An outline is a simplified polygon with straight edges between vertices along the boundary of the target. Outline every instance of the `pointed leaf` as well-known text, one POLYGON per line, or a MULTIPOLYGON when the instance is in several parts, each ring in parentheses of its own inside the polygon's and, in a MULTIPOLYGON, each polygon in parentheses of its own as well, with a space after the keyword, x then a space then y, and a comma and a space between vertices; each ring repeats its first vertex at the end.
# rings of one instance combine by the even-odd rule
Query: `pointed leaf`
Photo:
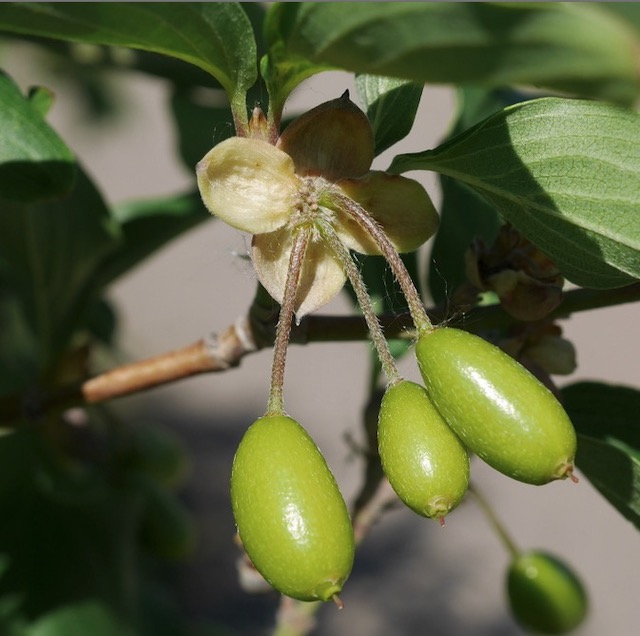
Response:
POLYGON ((595 382, 583 382, 566 387, 562 391, 565 407, 578 433, 578 451, 576 459, 577 466, 601 493, 629 520, 640 530, 640 426, 637 415, 640 409, 640 391, 629 387, 607 385, 595 382))
MULTIPOLYGON (((129 484, 111 485, 111 474, 98 461, 65 463, 32 428, 21 422, 21 429, 0 438, 0 513, 4 522, 0 525, 0 552, 9 556, 9 568, 0 581, 0 597, 20 593, 23 612, 32 617, 48 613, 71 601, 102 599, 114 608, 123 610, 131 600, 131 564, 140 504, 139 493, 129 484)), ((59 634, 94 633, 91 628, 78 632, 68 631, 59 634)))
POLYGON ((633 31, 602 8, 584 3, 503 3, 385 2, 367 3, 311 2, 307 3, 282 3, 280 10, 281 36, 288 53, 316 65, 323 65, 364 73, 404 78, 420 82, 453 83, 469 83, 497 86, 512 84, 531 84, 589 96, 632 102, 638 94, 640 87, 637 70, 637 39, 633 31))
POLYGON ((93 636, 135 636, 133 629, 124 623, 118 615, 108 608, 106 604, 95 601, 85 601, 61 606, 60 608, 41 617, 29 627, 26 636, 85 636, 89 633, 93 636))
POLYGON ((81 320, 91 295, 90 280, 96 268, 106 255, 115 248, 118 231, 98 191, 84 173, 78 171, 75 188, 67 198, 31 206, 5 205, 0 216, 0 274, 20 296, 27 321, 38 339, 42 366, 47 367, 65 346, 68 339, 81 320))
MULTIPOLYGON (((434 302, 438 304, 443 303, 452 297, 458 287, 466 281, 465 253, 474 237, 479 236, 491 244, 501 223, 496 210, 474 191, 459 181, 440 174, 442 197, 440 209, 441 223, 433 244, 428 265, 428 275, 429 287, 434 302)), ((504 107, 518 101, 516 92, 500 89, 487 89, 475 87, 462 87, 457 91, 458 103, 458 112, 456 121, 448 137, 453 137, 504 107)))
POLYGON ((29 385, 37 373, 37 344, 33 333, 25 319, 23 307, 17 294, 11 290, 4 284, 0 284, 0 347, 0 395, 7 395, 13 392, 17 392, 29 385))
POLYGON ((238 3, 129 3, 68 3, 6 3, 0 12, 0 30, 71 41, 113 45, 152 51, 181 59, 201 68, 215 77, 225 89, 232 103, 239 104, 243 102, 246 91, 255 82, 257 75, 256 46, 252 28, 246 14, 238 3))
POLYGON ((578 436, 578 452, 576 458, 577 466, 608 501, 624 516, 640 530, 640 459, 618 447, 596 439, 584 436, 578 436))
POLYGON ((171 99, 171 109, 177 130, 180 156, 187 167, 190 171, 195 171, 195 166, 213 146, 234 134, 232 115, 227 105, 217 106, 202 103, 191 90, 179 87, 173 93, 171 99))
POLYGON ((394 172, 423 169, 436 171, 462 181, 481 195, 506 219, 551 257, 569 280, 585 287, 608 288, 623 286, 640 277, 640 223, 636 222, 640 197, 640 114, 604 103, 554 98, 544 98, 515 105, 505 109, 433 150, 397 156, 390 170, 394 172))
MULTIPOLYGON (((440 180, 442 197, 440 209, 441 223, 432 246, 428 266, 428 277, 429 289, 434 302, 438 304, 446 303, 453 298, 456 290, 467 280, 465 264, 465 255, 474 237, 481 237, 491 244, 497 234, 501 222, 495 209, 466 185, 442 174, 440 180)), ((450 308, 455 311, 455 307, 450 308)))
POLYGON ((265 81, 269 95, 269 111, 278 119, 281 115, 285 101, 294 88, 305 79, 320 72, 331 69, 330 65, 312 62, 303 56, 296 55, 287 48, 287 38, 295 19, 290 10, 294 6, 281 2, 275 2, 270 4, 264 24, 265 42, 267 49, 267 54, 263 56, 260 62, 261 74, 265 81))
POLYGON ((0 73, 0 177, 0 197, 16 202, 35 202, 63 195, 71 189, 75 175, 74 157, 69 149, 43 118, 45 114, 45 91, 37 91, 32 100, 22 95, 16 84, 7 76, 0 73))
POLYGON ((577 431, 580 435, 596 438, 611 444, 623 445, 635 453, 640 453, 640 421, 637 416, 640 411, 640 390, 631 387, 611 385, 597 382, 581 382, 562 388, 562 394, 565 407, 571 416, 577 431))
POLYGON ((365 107, 374 132, 376 156, 406 136, 412 128, 422 93, 423 87, 413 82, 388 77, 368 75, 357 75, 356 80, 356 86, 359 96, 365 107))
POLYGON ((189 193, 175 196, 127 202, 115 207, 112 213, 119 225, 119 240, 115 247, 98 266, 90 283, 94 290, 100 290, 137 265, 158 249, 184 232, 198 224, 211 218, 197 193, 189 193))
POLYGON ((625 21, 638 32, 640 32, 640 3, 636 2, 601 2, 600 5, 604 10, 611 11, 621 19, 625 21))

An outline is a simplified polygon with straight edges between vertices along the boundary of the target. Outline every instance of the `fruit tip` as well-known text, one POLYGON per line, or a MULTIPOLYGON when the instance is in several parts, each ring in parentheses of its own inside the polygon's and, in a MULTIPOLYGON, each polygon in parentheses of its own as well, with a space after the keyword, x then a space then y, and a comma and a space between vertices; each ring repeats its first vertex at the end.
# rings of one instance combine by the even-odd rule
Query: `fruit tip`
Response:
POLYGON ((334 594, 331 598, 339 610, 345 609, 344 608, 344 604, 343 602, 337 594, 334 594))
POLYGON ((438 516, 438 522, 439 520, 440 527, 444 528, 445 526, 445 520, 444 516, 440 516, 439 518, 438 516))

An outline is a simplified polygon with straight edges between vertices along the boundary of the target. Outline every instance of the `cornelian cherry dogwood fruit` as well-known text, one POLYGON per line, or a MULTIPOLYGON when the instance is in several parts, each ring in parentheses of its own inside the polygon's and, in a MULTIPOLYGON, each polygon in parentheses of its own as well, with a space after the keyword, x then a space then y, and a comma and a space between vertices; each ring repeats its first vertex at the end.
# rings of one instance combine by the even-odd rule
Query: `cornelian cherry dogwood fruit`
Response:
POLYGON ((346 247, 364 254, 380 254, 380 249, 372 238, 349 213, 338 199, 346 196, 375 220, 399 252, 413 251, 434 234, 438 225, 438 215, 427 193, 419 183, 404 177, 370 169, 374 154, 374 138, 371 126, 365 114, 353 104, 346 93, 342 97, 326 102, 302 115, 287 127, 273 146, 257 125, 252 131, 253 137, 232 137, 215 146, 197 165, 197 181, 204 203, 210 212, 237 229, 253 234, 252 261, 259 280, 276 301, 283 302, 290 256, 296 234, 302 227, 311 230, 298 285, 295 308, 298 318, 326 304, 343 288, 346 278, 342 263, 324 239, 328 232, 335 233, 346 247))

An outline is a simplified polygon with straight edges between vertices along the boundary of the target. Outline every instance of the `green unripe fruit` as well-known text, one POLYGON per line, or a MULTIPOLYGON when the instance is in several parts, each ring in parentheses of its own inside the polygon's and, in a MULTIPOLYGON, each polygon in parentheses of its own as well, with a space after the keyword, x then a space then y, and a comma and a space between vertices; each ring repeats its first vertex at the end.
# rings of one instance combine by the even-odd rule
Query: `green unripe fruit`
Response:
POLYGON ((501 350, 475 335, 454 328, 439 328, 420 337, 416 347, 416 355, 428 394, 440 413, 469 449, 494 468, 507 475, 522 482, 539 485, 553 480, 571 476, 576 449, 576 434, 570 420, 555 396, 521 365, 501 350))
POLYGON ((507 576, 507 590, 510 606, 515 619, 525 628, 541 634, 566 634, 582 623, 588 611, 588 600, 584 588, 575 573, 564 563, 544 552, 531 552, 518 555, 510 565, 507 576))
POLYGON ((231 480, 231 499, 239 536, 247 555, 261 575, 276 589, 286 595, 303 601, 332 600, 340 591, 352 568, 354 556, 354 535, 347 508, 334 478, 317 446, 303 428, 294 420, 285 416, 266 416, 257 420, 244 435, 234 458, 231 480))
POLYGON ((442 518, 460 502, 466 493, 469 482, 469 458, 466 450, 456 435, 441 417, 429 398, 424 388, 415 383, 405 380, 387 389, 383 398, 379 415, 378 434, 379 453, 384 471, 391 485, 402 501, 419 515, 431 518, 442 518))

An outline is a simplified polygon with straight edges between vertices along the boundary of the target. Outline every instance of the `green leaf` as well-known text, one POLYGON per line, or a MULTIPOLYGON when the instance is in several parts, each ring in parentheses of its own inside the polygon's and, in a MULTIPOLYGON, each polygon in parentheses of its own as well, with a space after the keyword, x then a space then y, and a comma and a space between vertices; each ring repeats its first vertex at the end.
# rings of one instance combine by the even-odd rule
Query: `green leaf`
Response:
MULTIPOLYGON (((102 468, 95 457, 63 461, 42 437, 24 423, 19 431, 0 437, 0 515, 3 521, 0 525, 0 552, 9 558, 9 567, 0 580, 0 596, 20 594, 24 613, 33 619, 74 601, 100 599, 123 611, 130 601, 133 551, 140 511, 140 495, 135 489, 111 485, 113 464, 102 468)), ((85 434, 74 437, 74 443, 97 443, 95 428, 88 428, 85 434)), ((93 629, 78 632, 84 634, 94 633, 93 629)))
MULTIPOLYGON (((442 198, 440 209, 440 226, 434 240, 429 262, 428 273, 429 288, 434 302, 440 304, 447 302, 454 295, 457 288, 466 281, 465 252, 475 237, 480 236, 490 245, 493 241, 501 222, 495 209, 470 188, 458 181, 440 174, 442 198)), ((458 102, 458 112, 456 121, 448 137, 453 137, 504 107, 517 101, 517 94, 512 91, 501 89, 487 89, 475 87, 460 87, 457 92, 458 102)))
POLYGON ((626 22, 638 32, 640 32, 640 3, 636 2, 603 2, 599 4, 602 9, 612 12, 615 15, 626 22))
POLYGON ((213 98, 217 95, 212 90, 211 99, 212 104, 204 104, 194 91, 178 87, 173 93, 171 99, 171 108, 177 130, 180 155, 183 161, 190 171, 195 172, 195 165, 214 145, 235 134, 233 126, 233 120, 231 112, 227 104, 217 105, 213 98))
POLYGON ((578 451, 576 459, 577 466, 609 502, 640 530, 640 426, 637 415, 640 409, 640 391, 629 387, 608 385, 595 382, 582 382, 563 388, 562 394, 565 407, 578 433, 578 451))
MULTIPOLYGON (((441 175, 440 179, 442 198, 440 209, 441 221, 433 243, 428 265, 428 284, 434 303, 441 305, 455 300, 455 291, 467 280, 465 264, 465 255, 474 237, 481 237, 491 245, 501 224, 495 209, 470 189, 458 181, 441 175)), ((455 306, 447 307, 447 312, 456 310, 455 306)))
POLYGON ((137 265, 158 249, 185 231, 210 218, 197 192, 188 194, 127 202, 115 207, 112 212, 115 219, 119 225, 119 238, 117 246, 106 256, 96 269, 91 281, 92 290, 100 290, 137 265))
POLYGON ((4 206, 0 215, 0 274, 20 297, 25 317, 38 340, 41 369, 46 369, 67 344, 68 339, 81 321, 92 293, 90 281, 97 267, 116 246, 118 228, 111 218, 99 192, 83 172, 78 171, 75 187, 67 198, 28 206, 13 204, 4 206))
POLYGON ((255 38, 247 16, 238 3, 128 3, 50 3, 6 3, 0 12, 0 29, 11 32, 79 42, 120 46, 150 51, 178 58, 201 68, 211 74, 223 85, 233 105, 245 111, 244 96, 257 78, 257 62, 255 38))
POLYGON ((29 90, 28 98, 31 104, 43 118, 47 115, 54 102, 54 94, 50 89, 43 87, 34 87, 29 90))
POLYGON ((105 604, 95 601, 88 601, 66 605, 55 611, 47 614, 31 625, 28 630, 26 636, 88 636, 135 636, 133 629, 127 625, 105 604))
POLYGON ((376 156, 406 136, 412 128, 422 93, 423 87, 410 81, 380 76, 364 75, 357 75, 356 80, 356 86, 358 94, 366 109, 367 115, 373 127, 375 143, 375 152, 376 156))
MULTIPOLYGON (((28 432, 23 430, 4 432, 0 437, 0 507, 4 520, 9 519, 20 506, 20 502, 28 495, 32 487, 31 469, 34 461, 35 454, 32 435, 28 432)), ((0 543, 0 552, 5 563, 11 564, 11 558, 3 553, 0 543)), ((4 567, 3 572, 3 582, 8 568, 4 567)))
POLYGON ((640 459, 617 447, 589 437, 579 436, 579 447, 576 462, 578 467, 607 500, 626 518, 630 521, 640 530, 640 459))
POLYGON ((419 82, 482 84, 488 86, 527 84, 630 103, 637 97, 640 87, 637 70, 637 39, 634 32, 603 9, 583 3, 494 3, 396 2, 362 3, 312 2, 308 3, 282 3, 278 10, 281 36, 287 53, 307 61, 307 65, 322 65, 370 74, 398 77, 419 82))
POLYGON ((35 202, 63 195, 71 189, 75 175, 75 166, 73 154, 64 143, 43 119, 45 113, 44 92, 38 91, 31 100, 23 96, 15 83, 7 76, 0 72, 0 128, 2 135, 0 142, 0 197, 8 200, 20 202, 35 202))
POLYGON ((562 388, 562 394, 565 407, 574 420, 574 425, 579 434, 599 439, 612 444, 623 445, 635 452, 640 454, 640 422, 637 417, 640 410, 640 390, 625 386, 609 385, 597 382, 581 382, 562 388))
POLYGON ((264 24, 265 42, 267 49, 267 54, 262 57, 260 63, 261 74, 266 84, 269 95, 269 108, 270 114, 277 122, 280 118, 286 99, 296 86, 309 77, 320 72, 331 69, 331 65, 314 63, 302 56, 295 54, 287 48, 287 39, 295 19, 291 14, 291 9, 296 7, 298 3, 289 4, 281 2, 275 2, 270 4, 264 24))
POLYGON ((18 295, 4 284, 0 282, 0 395, 5 395, 19 391, 30 385, 37 374, 38 367, 37 350, 37 341, 25 318, 22 304, 19 299, 18 295))
POLYGON ((389 170, 399 173, 409 170, 433 170, 461 181, 473 189, 498 210, 501 215, 550 256, 569 280, 581 286, 599 288, 612 288, 626 285, 640 277, 640 224, 632 221, 637 218, 640 196, 640 117, 638 113, 607 104, 578 100, 543 98, 515 105, 505 109, 433 150, 397 156, 389 170))

